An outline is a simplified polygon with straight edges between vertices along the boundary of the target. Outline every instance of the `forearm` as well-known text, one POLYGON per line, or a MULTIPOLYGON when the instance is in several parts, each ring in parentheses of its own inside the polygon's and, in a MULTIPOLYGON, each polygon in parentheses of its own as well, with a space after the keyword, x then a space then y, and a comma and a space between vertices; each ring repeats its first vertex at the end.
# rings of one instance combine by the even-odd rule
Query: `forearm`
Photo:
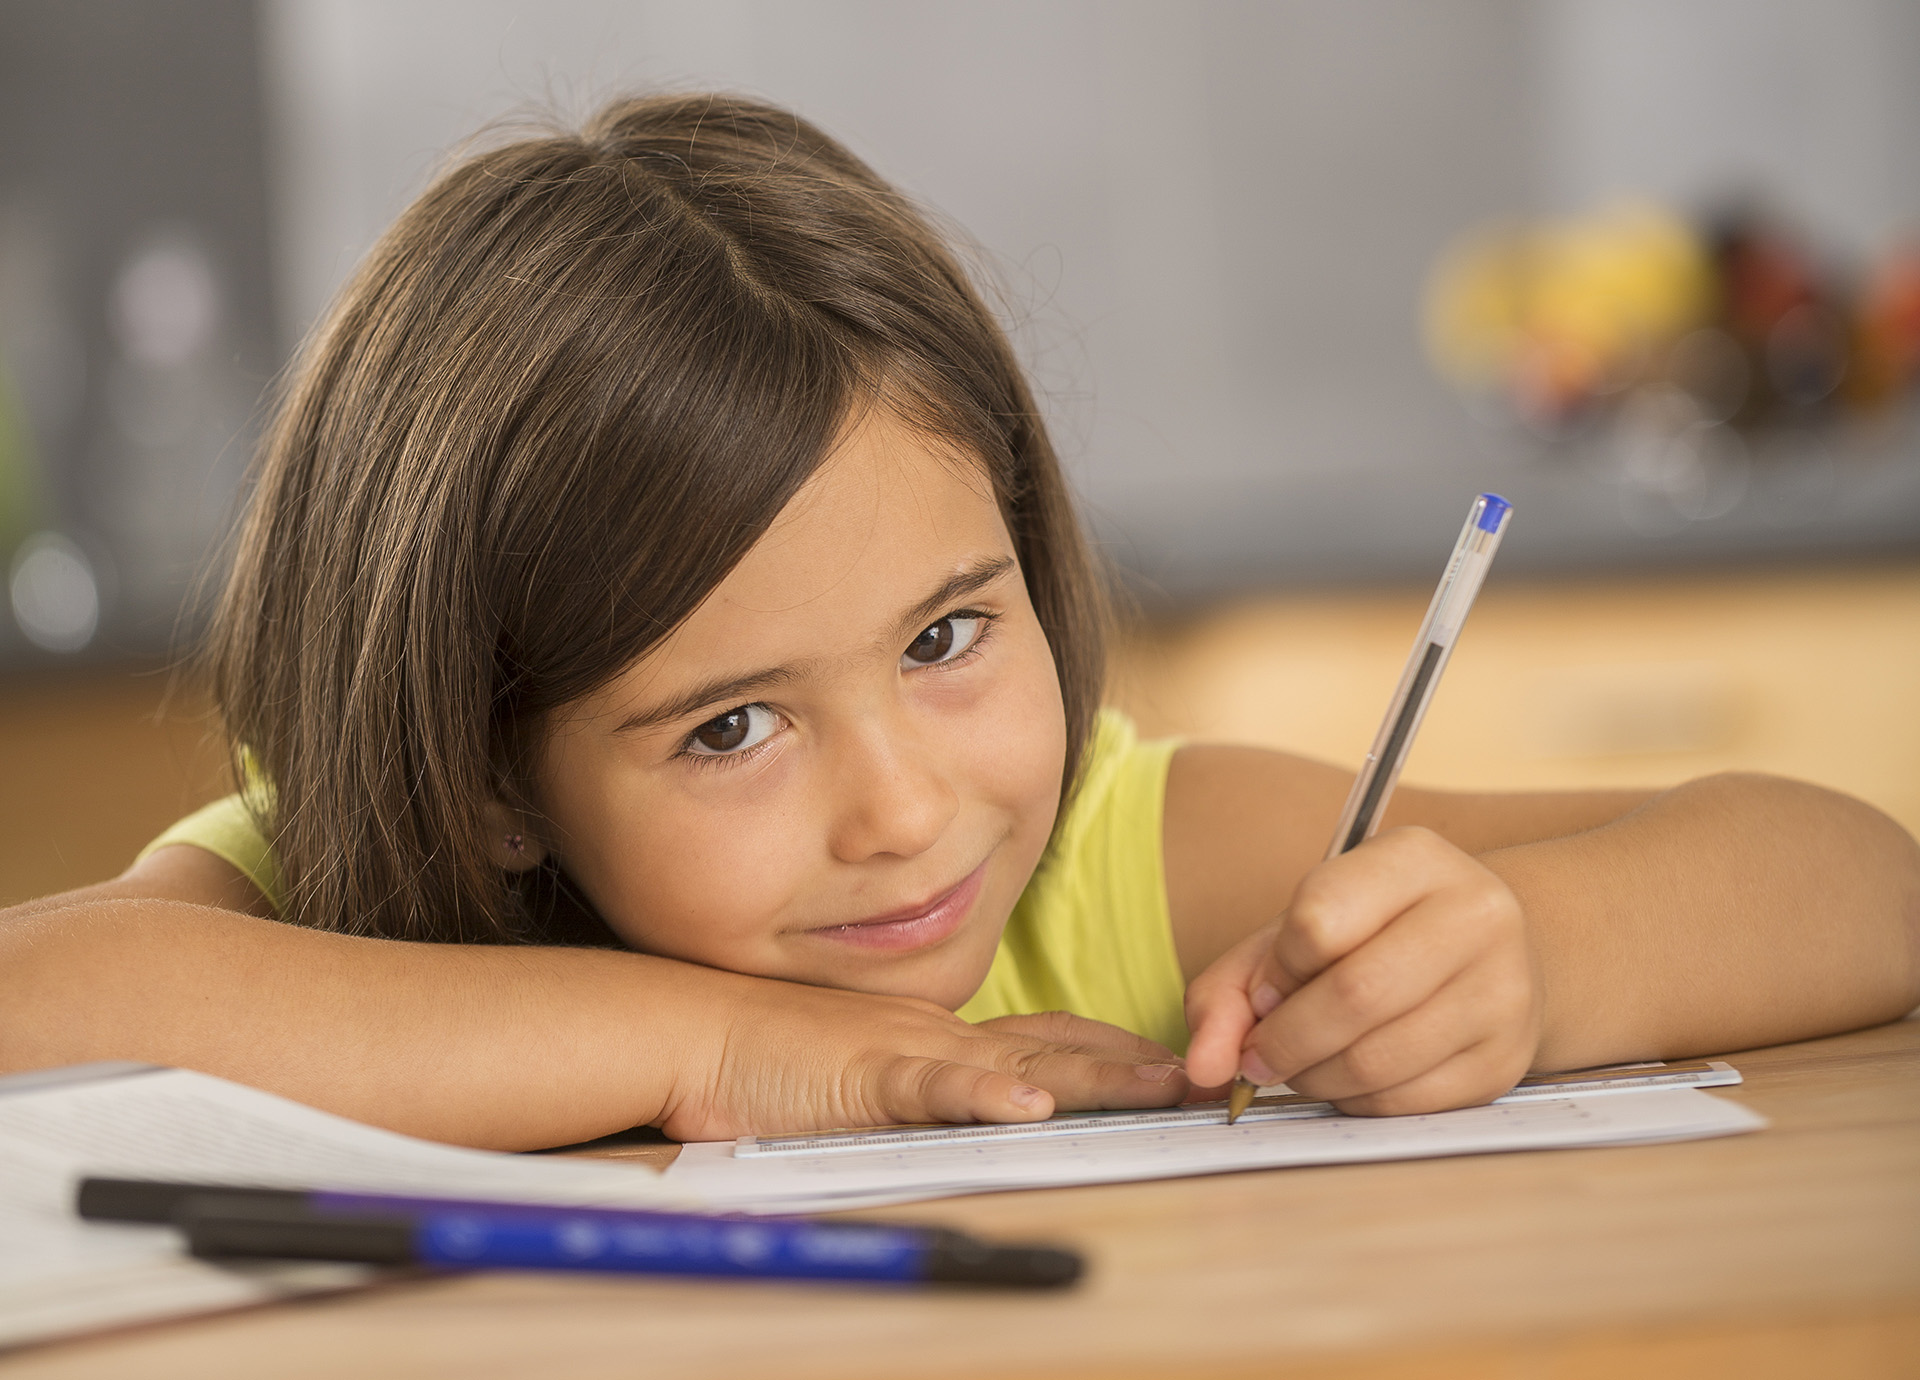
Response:
POLYGON ((1509 884, 1522 903, 1543 989, 1543 1032, 1535 1067, 1544 1069, 1728 1050, 1803 1038, 1899 1017, 1920 1001, 1920 849, 1896 824, 1860 802, 1800 783, 1755 776, 1721 776, 1672 789, 1611 824, 1566 838, 1493 851, 1480 859, 1509 884))
POLYGON ((504 1149, 559 1145, 658 1120, 672 1093, 674 1073, 694 1057, 679 1046, 712 1020, 713 985, 752 980, 634 954, 586 950, 428 945, 340 936, 201 906, 159 900, 96 900, 20 916, 0 926, 0 1065, 6 1071, 106 1059, 130 1059, 193 1068, 257 1086, 342 1115, 433 1139, 504 1149))

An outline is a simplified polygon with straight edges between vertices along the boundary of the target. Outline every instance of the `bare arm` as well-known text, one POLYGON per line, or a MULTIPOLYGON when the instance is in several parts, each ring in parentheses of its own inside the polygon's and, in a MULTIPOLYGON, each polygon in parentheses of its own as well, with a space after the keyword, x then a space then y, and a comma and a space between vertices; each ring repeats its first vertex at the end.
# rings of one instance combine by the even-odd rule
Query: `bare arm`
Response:
MULTIPOLYGON (((1353 772, 1294 755, 1247 747, 1193 744, 1176 753, 1168 777, 1164 829, 1168 892, 1179 956, 1189 982, 1230 947, 1283 911, 1306 872, 1322 860, 1353 780, 1353 772)), ((1382 828, 1414 825, 1429 828, 1469 854, 1569 835, 1615 820, 1653 797, 1650 791, 1483 793, 1437 791, 1402 785, 1391 798, 1382 828)))
POLYGON ((1700 779, 1661 794, 1616 821, 1566 838, 1497 849, 1480 858, 1520 899, 1542 979, 1543 1023, 1536 1068, 1582 1067, 1606 1061, 1699 1054, 1807 1038, 1901 1017, 1920 1001, 1920 846, 1890 819, 1857 800, 1803 783, 1749 774, 1700 779))
MULTIPOLYGON (((1513 1010, 1536 1027, 1525 1062, 1539 1069, 1720 1050, 1802 1038, 1900 1016, 1920 999, 1920 848, 1893 822, 1858 801, 1808 785, 1758 776, 1711 777, 1659 793, 1582 793, 1497 796, 1406 790, 1396 796, 1388 826, 1416 825, 1478 860, 1486 886, 1455 875, 1433 847, 1383 839, 1337 866, 1319 861, 1350 779, 1346 773, 1288 756, 1243 749, 1185 749, 1169 777, 1166 842, 1170 897, 1182 960, 1194 974, 1294 905, 1290 989, 1312 990, 1271 1022, 1277 1049, 1291 1044, 1296 1071, 1325 1059, 1324 1084, 1336 1088, 1387 1084, 1353 1072, 1354 1057, 1404 1072, 1420 1065, 1418 1002, 1436 1010, 1477 981, 1481 1008, 1503 999, 1508 980, 1474 975, 1444 979, 1439 990, 1389 997, 1385 1026, 1340 1055, 1307 1032, 1311 1011, 1327 1026, 1339 992, 1390 987, 1423 932, 1435 943, 1494 943, 1501 905, 1512 906, 1534 972, 1533 993, 1513 1010), (1359 914, 1384 896, 1428 897, 1370 940, 1384 917, 1359 914), (1311 897, 1311 937, 1301 941, 1301 896, 1311 897)), ((1255 957, 1242 954, 1243 981, 1257 985, 1255 957)), ((1373 1110, 1408 1110, 1391 1098, 1373 1110)))
POLYGON ((119 880, 0 913, 0 1072, 112 1058, 197 1068, 375 1124, 439 1140, 508 1150, 552 1146, 653 1122, 680 1139, 724 1138, 750 1131, 915 1120, 1030 1120, 1062 1106, 1156 1106, 1182 1096, 1187 1086, 1145 1042, 1090 1052, 1093 1022, 974 1027, 929 1003, 779 983, 632 953, 557 948, 432 945, 351 937, 303 929, 264 917, 264 900, 228 865, 200 849, 182 846, 159 851, 119 880))

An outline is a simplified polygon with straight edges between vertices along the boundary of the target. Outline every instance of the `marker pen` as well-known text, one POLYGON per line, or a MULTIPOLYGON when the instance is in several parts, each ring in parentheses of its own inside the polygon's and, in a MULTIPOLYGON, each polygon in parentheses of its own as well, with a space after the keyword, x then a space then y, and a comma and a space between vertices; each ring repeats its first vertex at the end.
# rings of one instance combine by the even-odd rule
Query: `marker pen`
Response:
POLYGON ((88 1179, 79 1190, 80 1215, 97 1220, 167 1221, 182 1229, 195 1256, 334 1260, 453 1269, 505 1268, 704 1276, 1060 1287, 1081 1275, 1082 1259, 1071 1251, 1040 1245, 987 1243, 947 1229, 854 1222, 729 1218, 695 1214, 474 1202, 114 1180, 88 1179))

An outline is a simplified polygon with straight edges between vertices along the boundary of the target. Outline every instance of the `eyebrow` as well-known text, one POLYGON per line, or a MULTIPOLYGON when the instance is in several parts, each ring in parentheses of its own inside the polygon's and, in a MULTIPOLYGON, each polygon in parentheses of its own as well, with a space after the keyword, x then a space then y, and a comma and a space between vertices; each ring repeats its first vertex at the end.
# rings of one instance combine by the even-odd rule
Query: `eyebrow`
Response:
MULTIPOLYGON (((728 701, 737 703, 770 688, 795 681, 801 674, 805 663, 789 663, 738 676, 717 677, 701 683, 659 706, 635 712, 621 721, 614 731, 618 734, 634 732, 686 717, 705 707, 728 701)), ((916 633, 957 602, 993 583, 1015 567, 1014 559, 1004 556, 977 561, 952 575, 897 620, 894 630, 896 640, 903 640, 911 633, 916 633)))
POLYGON ((976 561, 951 576, 919 603, 904 613, 895 625, 896 640, 915 634, 960 601, 986 587, 1015 567, 1015 561, 1009 555, 976 561))

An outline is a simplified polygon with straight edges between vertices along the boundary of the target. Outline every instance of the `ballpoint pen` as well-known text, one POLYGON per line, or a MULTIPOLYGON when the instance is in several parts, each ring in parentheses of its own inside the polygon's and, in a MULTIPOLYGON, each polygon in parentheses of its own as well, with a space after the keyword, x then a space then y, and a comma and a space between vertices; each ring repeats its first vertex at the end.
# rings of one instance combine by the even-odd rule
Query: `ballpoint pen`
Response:
MULTIPOLYGON (((1475 500, 1425 616, 1406 667, 1377 734, 1346 801, 1326 857, 1332 859, 1358 846, 1375 833, 1417 730, 1511 517, 1512 505, 1498 495, 1483 492, 1475 500)), ((1242 1075, 1235 1080, 1228 1099, 1228 1124, 1238 1121, 1258 1089, 1242 1075)))
POLYGON ((465 1270, 500 1268, 616 1273, 1050 1288, 1071 1284, 1082 1272, 1079 1254, 1045 1244, 989 1242, 942 1228, 874 1222, 713 1216, 694 1213, 437 1199, 356 1192, 329 1192, 87 1177, 78 1186, 75 1209, 88 1220, 171 1224, 182 1231, 191 1254, 214 1259, 249 1258, 308 1259, 465 1270))

